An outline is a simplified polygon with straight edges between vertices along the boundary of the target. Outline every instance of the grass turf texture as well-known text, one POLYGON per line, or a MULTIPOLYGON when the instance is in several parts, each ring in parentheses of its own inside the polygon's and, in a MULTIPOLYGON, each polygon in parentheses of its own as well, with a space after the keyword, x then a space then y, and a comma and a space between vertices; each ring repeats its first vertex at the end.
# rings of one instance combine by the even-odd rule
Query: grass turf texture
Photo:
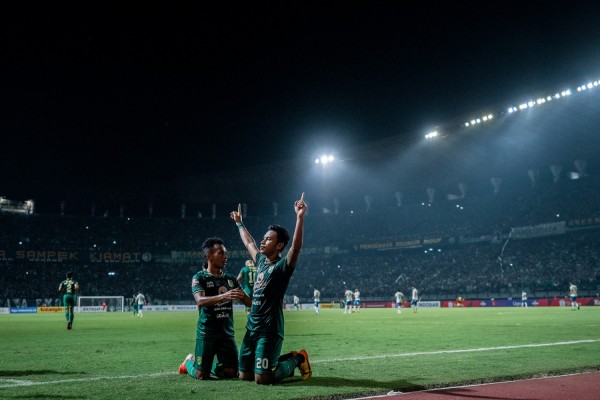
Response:
MULTIPOLYGON (((0 315, 0 399, 229 399, 233 398, 264 399, 345 398, 362 395, 527 377, 600 369, 600 308, 585 307, 578 311, 554 307, 530 309, 510 308, 420 309, 416 315, 406 308, 400 316, 395 309, 364 309, 358 314, 344 315, 340 309, 323 309, 317 318, 312 311, 286 312, 286 334, 283 351, 308 349, 314 376, 307 382, 300 381, 299 374, 279 385, 263 386, 237 380, 221 381, 197 381, 177 373, 179 363, 194 349, 197 314, 189 312, 146 312, 143 318, 134 318, 130 313, 76 314, 73 331, 67 331, 64 314, 0 315), (564 344, 557 343, 586 340, 591 342, 564 344), (553 344, 548 346, 522 347, 535 344, 553 344)), ((235 312, 236 340, 240 343, 244 333, 244 312, 235 312)))

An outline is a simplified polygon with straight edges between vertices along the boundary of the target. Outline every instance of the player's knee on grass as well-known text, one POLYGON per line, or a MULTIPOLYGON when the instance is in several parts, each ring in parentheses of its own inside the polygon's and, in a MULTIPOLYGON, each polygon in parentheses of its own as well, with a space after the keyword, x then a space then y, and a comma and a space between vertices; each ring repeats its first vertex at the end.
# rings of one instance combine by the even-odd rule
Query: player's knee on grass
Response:
POLYGON ((196 379, 201 380, 206 380, 210 379, 210 370, 197 370, 196 373, 196 379))
POLYGON ((252 373, 244 372, 240 371, 239 373, 239 377, 241 380, 248 381, 254 381, 255 379, 255 375, 252 373))
POLYGON ((267 385, 275 383, 274 375, 270 374, 266 374, 262 375, 258 374, 255 374, 255 382, 256 384, 260 384, 267 385))
POLYGON ((238 378, 239 374, 237 369, 235 368, 223 368, 222 372, 225 379, 238 378))

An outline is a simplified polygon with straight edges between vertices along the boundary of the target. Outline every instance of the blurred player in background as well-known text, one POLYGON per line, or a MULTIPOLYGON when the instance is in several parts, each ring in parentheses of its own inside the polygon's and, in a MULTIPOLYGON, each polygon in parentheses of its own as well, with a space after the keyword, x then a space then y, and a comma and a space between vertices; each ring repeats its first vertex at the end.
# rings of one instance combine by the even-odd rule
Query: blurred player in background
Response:
POLYGON ((298 311, 299 309, 299 300, 300 300, 298 296, 297 295, 293 295, 293 301, 294 311, 298 311))
POLYGON ((360 293, 358 289, 355 289, 354 293, 353 294, 354 299, 353 306, 354 307, 353 310, 355 312, 360 312, 360 293))
POLYGON ((399 290, 394 295, 397 307, 397 313, 401 315, 402 303, 405 299, 405 297, 403 293, 399 290))
POLYGON ((527 294, 525 290, 523 290, 521 295, 522 299, 521 303, 521 307, 525 307, 526 308, 528 307, 527 300, 527 294))
POLYGON ((146 303, 145 297, 140 291, 136 296, 135 300, 137 304, 137 310, 138 308, 137 315, 139 318, 143 317, 143 308, 146 303))
POLYGON ((286 256, 282 258, 282 252, 289 242, 289 232, 280 225, 270 225, 262 239, 258 248, 255 241, 242 222, 241 204, 237 210, 230 213, 238 228, 241 239, 257 267, 257 276, 254 288, 251 310, 246 326, 247 330, 240 349, 240 379, 251 380, 258 384, 273 384, 293 375, 295 368, 299 368, 303 380, 310 379, 312 372, 306 350, 294 351, 281 355, 284 336, 284 319, 282 307, 285 292, 298 261, 303 242, 303 223, 307 208, 303 193, 300 199, 294 202, 294 210, 296 214, 296 224, 290 248, 286 256))
MULTIPOLYGON (((247 260, 244 267, 241 270, 237 277, 237 279, 245 293, 250 297, 252 297, 253 289, 256 278, 256 273, 257 269, 255 265, 253 260, 247 260)), ((246 314, 249 314, 250 310, 250 306, 246 306, 246 314)))
POLYGON ((345 299, 345 303, 344 314, 348 313, 349 314, 351 313, 352 309, 353 296, 353 292, 349 289, 345 291, 344 295, 345 299))
POLYGON ((314 289, 313 296, 315 312, 316 315, 319 315, 320 311, 320 291, 315 287, 314 289))
POLYGON ((192 293, 199 310, 199 316, 197 324, 195 354, 189 355, 180 366, 179 372, 183 374, 187 373, 193 378, 203 380, 209 379, 212 370, 215 375, 220 378, 238 378, 238 351, 234 336, 233 319, 233 300, 239 300, 247 306, 251 305, 251 299, 240 287, 234 275, 227 274, 223 270, 227 261, 227 251, 221 238, 212 237, 205 240, 202 245, 203 254, 206 260, 206 269, 202 269, 192 277, 192 293), (218 364, 212 366, 216 355, 218 364))
POLYGON ((132 298, 132 304, 131 302, 133 312, 133 316, 137 316, 138 312, 137 296, 135 293, 132 298))
POLYGON ((77 293, 79 291, 79 287, 78 282, 73 279, 73 273, 69 271, 66 275, 66 279, 61 282, 58 289, 59 293, 64 292, 63 299, 63 305, 65 309, 65 315, 67 323, 67 329, 71 331, 72 327, 74 318, 74 307, 76 303, 77 293))
POLYGON ((461 307, 463 307, 463 300, 462 296, 458 296, 456 300, 456 306, 460 308, 461 307))
POLYGON ((413 309, 413 313, 416 313, 418 310, 418 301, 419 303, 418 291, 416 287, 414 286, 412 286, 411 303, 411 308, 413 309))
POLYGON ((576 285, 571 282, 569 284, 569 298, 571 302, 572 311, 573 310, 579 310, 580 307, 577 301, 578 294, 578 290, 576 285))

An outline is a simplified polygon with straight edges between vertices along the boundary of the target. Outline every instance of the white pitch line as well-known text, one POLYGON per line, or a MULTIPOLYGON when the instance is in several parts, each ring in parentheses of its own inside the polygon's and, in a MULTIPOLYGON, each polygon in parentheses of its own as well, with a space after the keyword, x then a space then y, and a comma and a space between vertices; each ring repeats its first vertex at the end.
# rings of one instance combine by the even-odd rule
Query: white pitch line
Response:
POLYGON ((340 358, 311 361, 311 364, 326 363, 346 361, 358 361, 376 359, 420 356, 427 355, 433 355, 476 352, 493 351, 499 350, 529 348, 544 347, 590 343, 600 342, 600 339, 591 339, 589 340, 569 341, 552 343, 530 344, 479 348, 469 349, 447 350, 424 352, 401 353, 395 354, 375 355, 371 356, 353 357, 340 358))
POLYGON ((158 373, 131 375, 103 376, 80 378, 75 378, 50 381, 30 381, 24 380, 4 379, 0 378, 0 388, 8 388, 17 387, 34 386, 56 384, 69 383, 88 382, 105 380, 116 379, 129 379, 144 378, 159 377, 178 374, 176 372, 158 372, 158 373))
MULTIPOLYGON (((311 360, 311 364, 322 364, 346 361, 354 361, 391 358, 420 356, 433 355, 463 353, 493 351, 500 350, 530 348, 559 346, 600 342, 600 339, 588 339, 590 340, 567 341, 561 342, 534 344, 517 345, 466 349, 433 351, 427 352, 419 352, 379 355, 369 356, 311 360)), ((157 373, 133 375, 102 376, 83 378, 74 378, 61 380, 45 381, 32 381, 24 380, 4 379, 0 378, 0 388, 4 388, 25 387, 54 384, 87 382, 116 379, 130 379, 160 377, 171 375, 177 375, 177 372, 157 372, 157 373)))

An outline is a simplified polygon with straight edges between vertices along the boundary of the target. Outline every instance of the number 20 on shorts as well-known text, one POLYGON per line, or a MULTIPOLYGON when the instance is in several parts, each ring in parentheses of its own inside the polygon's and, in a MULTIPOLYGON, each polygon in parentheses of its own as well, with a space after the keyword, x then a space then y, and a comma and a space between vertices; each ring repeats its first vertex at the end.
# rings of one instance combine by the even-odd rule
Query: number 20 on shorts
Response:
POLYGON ((257 369, 261 369, 268 370, 269 366, 269 359, 267 358, 257 358, 256 361, 256 367, 257 369))

